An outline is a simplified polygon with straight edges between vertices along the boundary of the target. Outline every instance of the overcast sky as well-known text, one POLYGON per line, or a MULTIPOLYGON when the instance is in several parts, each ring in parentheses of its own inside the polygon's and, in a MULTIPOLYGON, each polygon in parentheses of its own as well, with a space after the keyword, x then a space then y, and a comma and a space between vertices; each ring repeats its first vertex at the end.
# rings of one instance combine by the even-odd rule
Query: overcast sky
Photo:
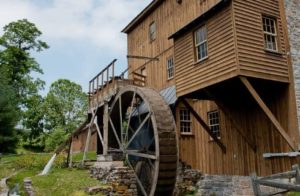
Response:
POLYGON ((41 39, 47 42, 50 48, 37 54, 33 54, 43 69, 44 75, 38 76, 47 82, 46 89, 43 93, 44 95, 51 83, 60 78, 65 78, 75 82, 81 85, 86 92, 88 88, 88 81, 115 58, 118 58, 117 67, 119 73, 127 67, 126 54, 126 35, 120 32, 141 10, 151 2, 151 0, 0 0, 0 33, 3 33, 2 28, 10 22, 25 18, 34 23, 43 33, 41 39))

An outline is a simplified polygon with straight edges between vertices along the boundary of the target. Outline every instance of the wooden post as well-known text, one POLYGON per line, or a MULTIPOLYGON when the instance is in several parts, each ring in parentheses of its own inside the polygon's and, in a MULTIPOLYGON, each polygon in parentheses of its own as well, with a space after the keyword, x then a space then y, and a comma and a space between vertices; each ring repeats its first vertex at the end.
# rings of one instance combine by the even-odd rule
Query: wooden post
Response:
POLYGON ((91 137, 91 132, 92 126, 96 115, 96 111, 95 114, 92 110, 92 116, 89 126, 88 133, 85 146, 83 157, 82 164, 84 164, 84 162, 86 159, 86 155, 88 151, 91 137))
POLYGON ((252 173, 254 174, 251 174, 252 183, 254 195, 257 196, 261 196, 262 194, 258 183, 257 182, 257 177, 256 173, 252 173))
POLYGON ((107 155, 108 153, 108 114, 109 116, 108 107, 108 102, 105 102, 104 104, 103 121, 103 155, 107 155))
POLYGON ((299 166, 300 165, 296 164, 292 166, 292 168, 295 172, 296 170, 296 176, 295 179, 296 177, 296 182, 294 183, 299 184, 300 184, 300 171, 299 166))
POLYGON ((69 160, 68 167, 71 168, 72 166, 72 161, 73 147, 73 137, 70 142, 69 155, 69 160))

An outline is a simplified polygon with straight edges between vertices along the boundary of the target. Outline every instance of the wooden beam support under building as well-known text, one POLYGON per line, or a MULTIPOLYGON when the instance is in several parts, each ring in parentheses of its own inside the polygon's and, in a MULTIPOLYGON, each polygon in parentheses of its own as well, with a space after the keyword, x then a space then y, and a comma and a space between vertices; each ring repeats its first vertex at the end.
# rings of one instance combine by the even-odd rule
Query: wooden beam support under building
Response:
POLYGON ((231 121, 233 125, 236 129, 237 131, 243 138, 253 150, 255 152, 257 151, 257 147, 255 142, 246 134, 243 131, 242 126, 240 126, 239 122, 232 116, 230 112, 227 108, 222 102, 222 101, 215 96, 207 90, 205 90, 205 93, 213 100, 214 100, 217 105, 224 113, 227 118, 231 121))
POLYGON ((212 131, 208 125, 206 123, 192 107, 183 97, 182 99, 179 100, 184 104, 184 105, 191 113, 200 124, 205 130, 213 139, 218 145, 221 149, 223 153, 226 153, 226 148, 225 146, 216 135, 214 135, 212 131))
POLYGON ((275 116, 272 112, 264 102, 251 84, 246 77, 240 77, 241 82, 242 82, 252 96, 260 107, 276 128, 278 131, 286 141, 288 144, 292 149, 292 150, 297 151, 297 148, 295 143, 294 142, 281 125, 279 121, 277 120, 275 116))

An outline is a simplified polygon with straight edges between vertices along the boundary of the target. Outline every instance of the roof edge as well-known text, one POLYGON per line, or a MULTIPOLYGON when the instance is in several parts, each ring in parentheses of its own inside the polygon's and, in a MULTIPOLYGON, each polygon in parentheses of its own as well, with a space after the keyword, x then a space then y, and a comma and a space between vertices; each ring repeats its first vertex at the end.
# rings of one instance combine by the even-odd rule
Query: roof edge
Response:
POLYGON ((145 8, 130 22, 121 32, 129 34, 127 33, 129 33, 136 27, 138 23, 144 19, 154 11, 156 7, 157 7, 166 0, 154 0, 145 8))

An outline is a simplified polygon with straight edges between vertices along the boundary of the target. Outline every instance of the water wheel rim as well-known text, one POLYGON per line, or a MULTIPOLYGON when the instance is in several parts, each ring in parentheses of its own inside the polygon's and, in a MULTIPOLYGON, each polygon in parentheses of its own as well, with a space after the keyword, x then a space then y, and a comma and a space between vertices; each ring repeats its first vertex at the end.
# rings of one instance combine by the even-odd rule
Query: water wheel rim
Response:
MULTIPOLYGON (((141 192, 144 195, 154 195, 157 183, 159 171, 159 161, 160 155, 159 144, 158 129, 155 116, 153 115, 153 111, 152 104, 148 100, 146 96, 140 88, 133 86, 128 86, 128 87, 121 89, 115 97, 114 101, 112 102, 111 107, 109 113, 110 123, 113 127, 113 123, 111 120, 111 115, 116 106, 119 107, 120 119, 120 125, 121 127, 123 122, 122 107, 122 95, 129 92, 133 94, 131 104, 132 104, 134 97, 138 95, 143 101, 148 108, 148 115, 144 119, 144 121, 150 119, 152 125, 153 135, 155 146, 155 156, 147 156, 150 154, 142 154, 134 153, 130 150, 128 148, 133 140, 136 136, 132 137, 128 144, 124 146, 124 143, 122 133, 121 134, 121 138, 117 138, 119 134, 113 133, 118 141, 120 149, 126 157, 131 156, 141 157, 145 158, 149 161, 154 160, 154 174, 152 177, 150 191, 144 189, 148 189, 147 187, 145 188, 140 178, 135 169, 128 158, 128 164, 131 169, 134 170, 134 174, 141 192)), ((134 133, 139 134, 138 131, 142 129, 139 129, 134 133)), ((113 132, 118 132, 114 126, 115 131, 113 132)), ((130 128, 130 122, 128 126, 130 128)))

